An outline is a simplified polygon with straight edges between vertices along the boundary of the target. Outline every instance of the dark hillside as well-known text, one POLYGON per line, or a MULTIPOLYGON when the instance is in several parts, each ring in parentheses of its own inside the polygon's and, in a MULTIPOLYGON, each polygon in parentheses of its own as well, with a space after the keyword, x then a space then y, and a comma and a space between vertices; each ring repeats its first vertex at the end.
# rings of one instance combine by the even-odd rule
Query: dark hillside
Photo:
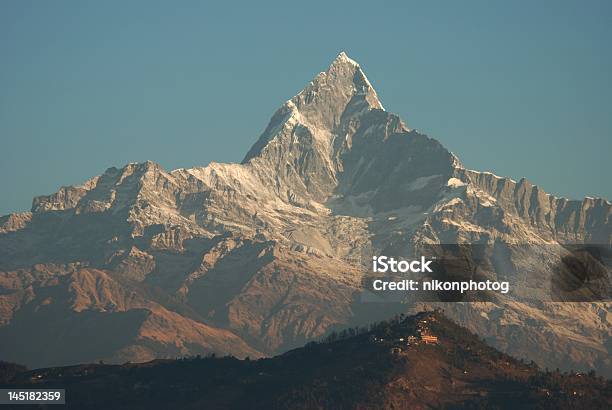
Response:
POLYGON ((159 360, 143 364, 105 365, 101 364, 44 369, 19 373, 8 386, 36 388, 67 388, 67 408, 82 409, 239 409, 244 408, 255 409, 338 409, 472 408, 607 409, 612 405, 611 383, 593 375, 543 372, 534 365, 522 363, 486 345, 475 335, 456 325, 438 311, 409 317, 399 317, 361 329, 350 329, 330 335, 325 341, 314 343, 270 359, 240 360, 231 357, 219 358, 214 357, 173 360, 159 360))

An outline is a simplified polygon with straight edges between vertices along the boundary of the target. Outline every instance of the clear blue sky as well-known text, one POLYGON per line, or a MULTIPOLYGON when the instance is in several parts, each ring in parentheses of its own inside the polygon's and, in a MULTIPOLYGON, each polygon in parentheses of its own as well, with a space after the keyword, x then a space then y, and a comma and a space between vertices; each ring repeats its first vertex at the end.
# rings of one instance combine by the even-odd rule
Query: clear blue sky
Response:
POLYGON ((525 177, 552 193, 574 198, 587 195, 611 198, 612 108, 612 3, 608 1, 454 1, 342 2, 338 1, 213 3, 185 1, 40 1, 4 0, 0 6, 0 214, 29 209, 33 195, 53 193, 60 185, 79 183, 109 167, 150 159, 169 169, 241 160, 279 105, 300 90, 343 49, 361 64, 388 110, 399 114, 409 125, 439 139, 469 167, 515 178, 525 177))

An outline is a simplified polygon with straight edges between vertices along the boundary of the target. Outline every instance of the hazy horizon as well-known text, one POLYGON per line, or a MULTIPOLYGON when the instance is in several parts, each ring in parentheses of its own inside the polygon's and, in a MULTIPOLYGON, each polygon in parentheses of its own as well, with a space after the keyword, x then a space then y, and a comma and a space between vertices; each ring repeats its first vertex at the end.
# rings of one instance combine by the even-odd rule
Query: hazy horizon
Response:
POLYGON ((446 148, 455 153, 466 167, 516 179, 525 177, 551 194, 572 198, 612 196, 608 165, 612 144, 612 80, 612 58, 608 43, 612 35, 612 3, 602 1, 517 3, 489 2, 431 4, 410 1, 378 9, 367 3, 311 3, 293 8, 249 4, 239 7, 188 2, 177 4, 133 2, 84 3, 67 1, 59 3, 7 2, 0 5, 0 54, 4 62, 0 70, 0 134, 4 154, 0 166, 0 188, 4 194, 0 214, 28 210, 33 196, 54 193, 61 185, 78 184, 110 167, 151 160, 168 169, 206 165, 211 162, 239 162, 266 126, 275 109, 298 92, 342 50, 361 64, 387 110, 401 116, 408 126, 439 140, 446 148))

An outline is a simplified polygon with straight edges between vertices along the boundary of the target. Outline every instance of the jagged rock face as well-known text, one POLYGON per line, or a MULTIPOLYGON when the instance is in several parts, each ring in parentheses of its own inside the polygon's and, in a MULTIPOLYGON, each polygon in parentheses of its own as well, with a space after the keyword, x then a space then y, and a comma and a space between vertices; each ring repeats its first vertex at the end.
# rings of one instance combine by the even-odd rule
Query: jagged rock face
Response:
MULTIPOLYGON (((241 164, 211 164, 206 167, 166 171, 152 161, 113 168, 77 187, 63 187, 55 194, 34 198, 31 212, 0 217, 0 331, 3 359, 24 361, 31 365, 51 364, 53 356, 64 363, 101 358, 114 361, 139 360, 213 351, 241 356, 277 353, 322 336, 335 327, 367 323, 404 309, 406 305, 361 303, 362 283, 373 255, 409 256, 426 244, 469 243, 492 247, 488 276, 509 278, 520 285, 513 294, 485 303, 445 304, 448 314, 503 349, 551 367, 595 368, 610 372, 611 331, 608 302, 558 304, 550 286, 553 268, 567 253, 567 244, 593 243, 611 246, 611 203, 604 199, 568 200, 551 196, 525 180, 516 181, 467 169, 437 141, 408 128, 396 115, 386 112, 359 65, 342 53, 298 95, 281 106, 241 164), (39 343, 30 337, 43 319, 56 317, 54 327, 59 335, 41 357, 39 343)), ((609 287, 609 264, 597 283, 607 291, 609 287)))
POLYGON ((502 208, 522 218, 556 240, 564 242, 584 242, 610 244, 610 234, 612 230, 610 216, 610 202, 601 198, 596 199, 588 197, 581 201, 569 200, 552 196, 523 178, 518 183, 508 178, 501 178, 489 173, 481 173, 469 170, 466 174, 470 181, 478 188, 496 198, 502 208))

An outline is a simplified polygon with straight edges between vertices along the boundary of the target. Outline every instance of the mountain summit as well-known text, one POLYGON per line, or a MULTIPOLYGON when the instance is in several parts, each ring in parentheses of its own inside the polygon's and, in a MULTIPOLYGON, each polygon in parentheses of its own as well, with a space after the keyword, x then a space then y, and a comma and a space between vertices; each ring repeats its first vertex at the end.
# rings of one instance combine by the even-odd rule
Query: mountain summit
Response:
POLYGON ((597 368, 610 371, 610 298, 593 297, 593 289, 610 292, 609 269, 604 252, 576 262, 571 247, 612 244, 611 203, 604 199, 569 200, 552 196, 524 179, 518 181, 464 168, 455 156, 434 139, 408 128, 397 115, 386 112, 359 65, 342 52, 325 71, 317 75, 300 93, 282 105, 240 164, 219 164, 169 171, 152 162, 114 167, 78 186, 61 187, 57 193, 34 198, 31 211, 0 217, 0 350, 7 360, 38 366, 100 360, 123 361, 215 352, 254 357, 281 352, 322 336, 337 326, 363 324, 399 311, 445 306, 447 314, 510 354, 530 358, 550 367, 597 368), (515 285, 510 293, 487 302, 421 305, 409 300, 396 304, 363 303, 364 285, 374 254, 410 258, 426 246, 440 244, 475 244, 482 247, 487 269, 473 273, 491 279, 505 278, 515 285), (558 287, 559 268, 569 261, 597 267, 596 274, 583 278, 561 269, 565 287, 558 287), (568 303, 586 295, 589 303, 568 303))
POLYGON ((351 116, 366 112, 372 109, 383 109, 382 105, 378 99, 377 94, 358 64, 342 52, 331 64, 327 71, 321 73, 306 87, 297 95, 290 100, 308 123, 317 128, 335 131, 341 131, 342 123, 351 116))
POLYGON ((342 165, 338 163, 340 154, 346 149, 346 137, 354 132, 354 129, 363 117, 374 111, 384 111, 376 93, 358 64, 342 52, 331 64, 327 70, 318 74, 304 89, 279 108, 258 140, 247 154, 243 162, 269 169, 283 163, 287 164, 285 170, 275 169, 277 183, 280 178, 294 194, 303 188, 318 201, 324 201, 337 184, 338 173, 342 170, 342 165))
MULTIPOLYGON (((269 125, 257 145, 263 145, 271 136, 269 132, 273 130, 281 123, 293 119, 303 125, 316 131, 317 136, 325 137, 325 134, 342 132, 345 124, 352 116, 357 116, 373 109, 384 109, 378 98, 376 92, 357 63, 342 52, 331 64, 327 71, 319 73, 303 90, 284 104, 273 117, 269 125)), ((247 153, 247 159, 255 155, 247 153)))

